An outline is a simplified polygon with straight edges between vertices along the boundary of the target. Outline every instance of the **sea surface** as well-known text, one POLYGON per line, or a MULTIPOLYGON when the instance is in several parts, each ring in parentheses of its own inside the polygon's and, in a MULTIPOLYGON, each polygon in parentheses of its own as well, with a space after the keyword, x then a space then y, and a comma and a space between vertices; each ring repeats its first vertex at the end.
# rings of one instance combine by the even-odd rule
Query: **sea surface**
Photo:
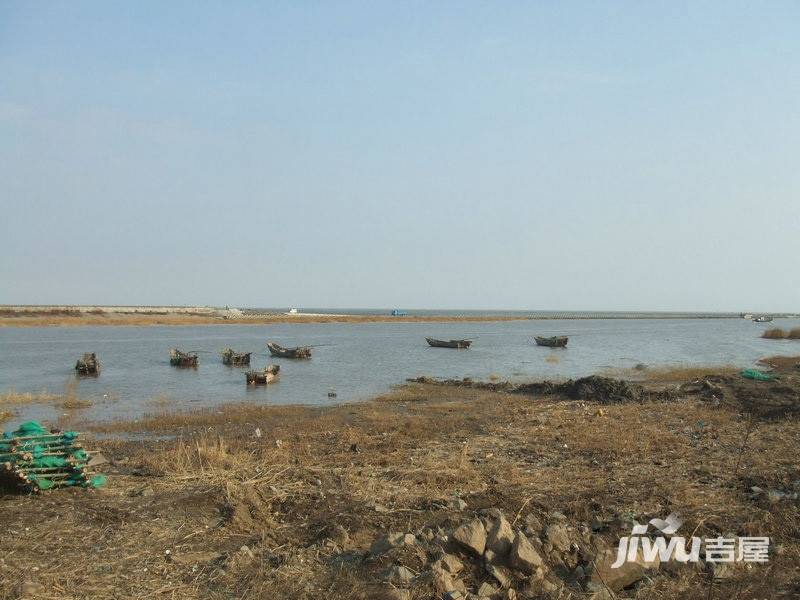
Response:
MULTIPOLYGON (((91 399, 92 406, 80 411, 80 420, 132 419, 164 410, 187 410, 233 402, 319 405, 368 399, 416 376, 490 378, 521 380, 577 377, 609 369, 632 367, 641 362, 649 366, 706 365, 752 366, 758 358, 772 354, 800 355, 800 340, 773 341, 759 338, 764 329, 800 327, 800 319, 779 319, 763 325, 739 318, 693 319, 621 319, 416 323, 342 323, 136 327, 82 327, 0 328, 0 391, 63 393, 72 387, 80 397, 91 399), (252 366, 262 368, 271 361, 281 365, 279 382, 265 387, 246 386, 243 368, 222 366, 219 352, 225 347, 254 352, 252 366), (266 349, 268 340, 287 346, 315 345, 311 361, 297 361, 269 358, 266 349), (103 366, 97 378, 76 378, 72 367, 83 352, 97 352, 103 366), (178 369, 169 365, 168 354, 171 347, 199 352, 199 369, 178 369), (444 339, 467 338, 474 340, 471 350, 432 349, 424 342, 426 336, 444 339), (534 335, 569 335, 567 349, 537 348, 532 339, 534 335)), ((50 403, 0 407, 17 414, 3 425, 4 430, 30 417, 54 422, 66 412, 50 403)))

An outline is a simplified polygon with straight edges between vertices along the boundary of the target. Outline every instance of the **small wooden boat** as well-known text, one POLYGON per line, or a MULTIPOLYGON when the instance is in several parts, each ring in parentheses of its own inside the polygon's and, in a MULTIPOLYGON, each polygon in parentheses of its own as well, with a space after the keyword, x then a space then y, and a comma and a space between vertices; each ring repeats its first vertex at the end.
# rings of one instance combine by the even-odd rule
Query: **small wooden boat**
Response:
POLYGON ((275 381, 278 375, 280 369, 279 365, 270 364, 272 365, 267 365, 263 371, 250 370, 246 372, 246 381, 248 385, 263 385, 271 383, 275 381))
POLYGON ((307 359, 311 357, 311 347, 305 346, 290 348, 286 348, 270 341, 267 345, 271 355, 275 357, 295 359, 307 359))
POLYGON ((98 375, 100 371, 100 363, 95 354, 96 353, 84 353, 82 357, 77 362, 75 366, 78 375, 98 375))
POLYGON ((448 348, 465 349, 469 348, 472 342, 471 340, 462 339, 458 340, 440 340, 426 337, 425 339, 430 346, 435 347, 444 348, 448 348))
POLYGON ((237 352, 230 348, 225 348, 221 353, 223 364, 233 366, 249 366, 250 362, 250 357, 252 353, 248 352, 247 353, 237 352))
POLYGON ((553 347, 566 347, 568 340, 568 336, 559 336, 545 337, 537 336, 533 339, 535 339, 536 344, 540 346, 553 347))
POLYGON ((172 366, 183 367, 198 367, 198 357, 196 353, 192 352, 183 352, 174 348, 170 350, 170 363, 172 366))
POLYGON ((772 322, 774 317, 765 315, 761 315, 753 319, 753 322, 760 323, 768 322, 772 322))

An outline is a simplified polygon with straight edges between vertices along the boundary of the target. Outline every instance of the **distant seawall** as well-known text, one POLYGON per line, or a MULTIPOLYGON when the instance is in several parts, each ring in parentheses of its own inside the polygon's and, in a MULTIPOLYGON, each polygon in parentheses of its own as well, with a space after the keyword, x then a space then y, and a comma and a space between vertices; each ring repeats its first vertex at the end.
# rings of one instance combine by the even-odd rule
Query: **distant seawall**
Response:
POLYGON ((227 313, 229 309, 204 306, 173 306, 165 305, 161 306, 109 305, 0 305, 0 311, 24 313, 68 312, 77 313, 142 314, 168 314, 217 315, 227 313))
MULTIPOLYGON (((291 322, 452 321, 531 320, 593 320, 680 319, 723 319, 740 318, 746 313, 720 312, 599 311, 519 311, 411 309, 404 311, 402 315, 392 316, 390 309, 301 309, 297 312, 291 313, 279 308, 237 308, 204 306, 138 305, 0 305, 0 317, 8 324, 18 324, 38 318, 48 320, 42 324, 58 324, 54 320, 91 322, 95 324, 122 324, 125 320, 135 322, 158 320, 158 324, 170 324, 167 319, 173 319, 176 324, 205 321, 210 322, 291 322)), ((769 313, 775 318, 798 318, 797 314, 779 313, 769 313)))

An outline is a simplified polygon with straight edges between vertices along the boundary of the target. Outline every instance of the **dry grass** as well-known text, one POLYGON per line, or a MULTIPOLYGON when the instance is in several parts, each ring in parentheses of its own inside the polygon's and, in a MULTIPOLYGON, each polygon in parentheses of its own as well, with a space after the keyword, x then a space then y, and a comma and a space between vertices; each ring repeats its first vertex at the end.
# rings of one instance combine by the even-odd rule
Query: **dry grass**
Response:
POLYGON ((22 393, 12 389, 0 394, 0 405, 12 405, 53 402, 59 399, 59 396, 45 391, 37 393, 26 392, 22 393))
POLYGON ((712 366, 687 366, 681 366, 639 369, 635 368, 617 369, 608 369, 603 372, 604 375, 634 381, 656 384, 670 384, 698 380, 711 374, 720 375, 733 375, 738 373, 741 369, 732 365, 712 366))
POLYGON ((782 329, 778 328, 771 328, 763 332, 761 337, 767 339, 785 339, 788 335, 786 331, 782 329))
MULTIPOLYGON (((764 504, 749 498, 749 487, 780 488, 800 477, 796 461, 800 443, 800 421, 789 419, 759 421, 742 445, 752 424, 736 408, 686 399, 673 402, 606 405, 442 386, 407 385, 371 402, 322 408, 233 405, 197 413, 158 413, 138 422, 102 426, 103 431, 174 431, 182 436, 173 442, 101 442, 100 449, 118 462, 107 489, 95 494, 56 493, 38 498, 1 498, 0 509, 13 528, 26 534, 5 537, 4 577, 0 577, 0 598, 16 597, 15 584, 30 577, 61 598, 184 598, 365 599, 380 586, 378 572, 384 565, 332 566, 349 551, 362 552, 385 531, 417 532, 424 527, 451 527, 483 507, 499 507, 508 515, 533 513, 542 521, 554 509, 564 513, 571 523, 612 522, 621 515, 632 515, 641 522, 676 511, 703 538, 725 533, 770 536, 783 550, 761 565, 714 585, 715 597, 787 597, 800 583, 800 510, 795 503, 764 504), (216 552, 219 558, 182 564, 179 557, 216 552), (455 495, 469 504, 465 514, 447 506, 455 495), (53 514, 58 514, 58 537, 53 536, 53 514), (46 556, 37 540, 48 539, 46 556)), ((708 584, 704 572, 690 569, 677 576, 660 572, 625 595, 641 599, 692 598, 708 584)), ((584 598, 584 593, 566 588, 560 592, 562 600, 584 598)), ((621 531, 613 528, 607 534, 612 544, 621 531)))
MULTIPOLYGON (((0 406, 10 406, 37 403, 50 403, 55 404, 61 408, 67 410, 73 410, 86 408, 91 406, 92 402, 87 399, 79 397, 77 393, 77 381, 70 379, 65 382, 63 393, 59 394, 54 394, 46 391, 42 391, 37 393, 26 392, 22 393, 10 390, 0 395, 0 406)), ((6 419, 15 414, 9 411, 5 411, 6 419)))
POLYGON ((795 327, 797 328, 793 328, 788 332, 787 337, 789 339, 800 339, 800 327, 795 327))
POLYGON ((779 356, 774 356, 762 358, 758 362, 773 368, 782 369, 800 368, 800 356, 779 356))
POLYGON ((645 381, 653 383, 661 383, 682 382, 695 380, 711 374, 720 375, 733 375, 739 372, 740 368, 730 365, 723 366, 705 366, 701 367, 695 366, 682 366, 663 368, 649 369, 642 371, 636 371, 643 377, 645 381))
POLYGON ((189 326, 207 324, 242 325, 300 323, 360 323, 383 322, 476 322, 528 320, 526 316, 491 315, 469 316, 416 316, 412 315, 395 317, 388 315, 297 315, 276 314, 250 315, 238 318, 199 314, 173 313, 107 313, 100 311, 83 312, 63 310, 50 312, 26 312, 0 311, 0 327, 80 326, 96 325, 129 326, 189 326))

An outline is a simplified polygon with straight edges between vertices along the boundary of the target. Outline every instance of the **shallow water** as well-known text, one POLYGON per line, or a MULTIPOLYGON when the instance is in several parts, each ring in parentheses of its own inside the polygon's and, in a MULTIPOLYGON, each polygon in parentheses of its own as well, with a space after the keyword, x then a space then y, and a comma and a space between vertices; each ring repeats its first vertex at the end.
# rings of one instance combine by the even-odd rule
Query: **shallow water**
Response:
MULTIPOLYGON (((0 328, 0 391, 62 393, 66 386, 76 382, 78 395, 94 400, 91 408, 80 411, 80 419, 97 420, 140 417, 143 413, 214 406, 233 401, 273 404, 325 404, 369 398, 413 376, 489 378, 493 374, 505 379, 577 377, 609 368, 629 368, 640 362, 649 365, 752 365, 758 358, 773 354, 800 354, 800 341, 770 341, 758 337, 766 327, 800 327, 800 320, 780 319, 766 325, 735 319, 699 319, 573 320, 425 323, 346 323, 254 325, 214 325, 190 327, 128 327, 0 328), (268 361, 281 364, 279 383, 261 387, 246 386, 243 369, 222 366, 218 351, 225 347, 254 352, 253 367, 262 368, 268 361), (267 340, 286 345, 318 345, 310 361, 269 359, 265 348, 267 340), (76 378, 72 367, 83 352, 97 352, 103 366, 98 378, 76 378), (199 369, 176 369, 167 362, 170 347, 200 351, 199 369), (473 348, 461 351, 428 347, 425 336, 474 339, 473 348), (533 335, 570 335, 568 349, 537 348, 532 342, 533 335), (336 399, 328 399, 328 391, 336 391, 336 399)), ((12 407, 19 413, 4 429, 30 417, 55 421, 63 411, 47 404, 12 407)))

